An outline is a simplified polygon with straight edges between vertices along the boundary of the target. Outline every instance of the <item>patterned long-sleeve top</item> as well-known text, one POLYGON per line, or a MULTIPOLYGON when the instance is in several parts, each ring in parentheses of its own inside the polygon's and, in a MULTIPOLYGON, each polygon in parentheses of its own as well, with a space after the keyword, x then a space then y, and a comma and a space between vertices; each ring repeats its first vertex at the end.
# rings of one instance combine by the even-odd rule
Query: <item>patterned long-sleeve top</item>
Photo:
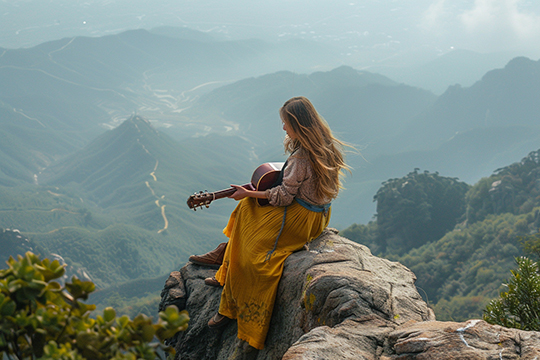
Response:
POLYGON ((292 203, 295 197, 297 197, 309 203, 316 205, 321 205, 329 203, 333 199, 327 198, 319 198, 316 193, 316 178, 307 154, 301 147, 291 155, 288 159, 287 165, 284 171, 282 184, 267 190, 266 195, 271 205, 276 206, 286 206, 292 203))

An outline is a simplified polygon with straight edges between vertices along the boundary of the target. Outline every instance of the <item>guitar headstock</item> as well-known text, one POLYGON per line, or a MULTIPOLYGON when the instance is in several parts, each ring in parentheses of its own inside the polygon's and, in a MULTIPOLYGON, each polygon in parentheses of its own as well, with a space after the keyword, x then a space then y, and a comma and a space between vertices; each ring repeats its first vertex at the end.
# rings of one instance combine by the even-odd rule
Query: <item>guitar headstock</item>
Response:
POLYGON ((187 203, 188 207, 193 210, 196 211, 198 207, 201 208, 205 207, 208 208, 210 203, 215 199, 215 195, 213 193, 209 193, 206 191, 200 191, 199 193, 195 193, 188 198, 187 203))

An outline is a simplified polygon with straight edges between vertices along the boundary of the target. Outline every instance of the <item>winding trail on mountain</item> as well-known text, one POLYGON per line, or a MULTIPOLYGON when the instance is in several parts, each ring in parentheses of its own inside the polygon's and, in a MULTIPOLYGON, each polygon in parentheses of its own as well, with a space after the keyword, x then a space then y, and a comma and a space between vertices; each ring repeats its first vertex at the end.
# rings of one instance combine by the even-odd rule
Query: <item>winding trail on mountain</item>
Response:
MULTIPOLYGON (((166 205, 161 205, 160 200, 164 198, 164 194, 160 197, 155 193, 154 189, 150 185, 149 181, 145 181, 145 185, 148 187, 152 194, 157 200, 155 202, 156 206, 161 209, 161 214, 163 218, 164 222, 164 227, 157 232, 161 233, 167 230, 169 225, 169 222, 166 215, 165 209, 166 205)), ((154 182, 158 181, 155 174, 158 168, 159 164, 159 160, 155 158, 156 162, 152 171, 149 175, 153 178, 154 182)), ((144 145, 140 141, 140 139, 137 139, 137 142, 143 149, 148 155, 153 156, 144 145)), ((136 123, 135 126, 138 132, 141 132, 136 123)))
POLYGON ((18 110, 15 108, 13 108, 13 110, 14 112, 19 114, 31 120, 38 122, 42 127, 46 128, 46 127, 39 119, 35 118, 33 118, 29 116, 22 112, 22 109, 18 110))
POLYGON ((48 211, 53 212, 64 212, 72 214, 79 214, 79 213, 71 211, 64 209, 59 208, 55 208, 48 211))
POLYGON ((159 160, 156 160, 156 162, 155 166, 153 170, 150 174, 150 176, 152 176, 155 182, 156 181, 157 183, 157 177, 155 176, 155 172, 157 169, 159 164, 159 160))

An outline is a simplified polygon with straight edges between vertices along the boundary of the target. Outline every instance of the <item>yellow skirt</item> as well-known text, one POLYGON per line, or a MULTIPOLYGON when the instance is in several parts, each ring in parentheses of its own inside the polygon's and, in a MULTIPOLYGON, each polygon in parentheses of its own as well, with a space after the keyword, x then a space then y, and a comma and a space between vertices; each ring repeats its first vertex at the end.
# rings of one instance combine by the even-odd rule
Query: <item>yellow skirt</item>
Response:
POLYGON ((285 207, 259 206, 254 198, 246 198, 241 200, 231 215, 228 223, 223 232, 229 239, 222 265, 214 277, 224 286, 222 292, 219 313, 233 319, 237 319, 238 327, 238 337, 258 349, 263 349, 273 309, 279 281, 282 274, 284 261, 292 253, 302 248, 304 244, 319 236, 329 222, 330 214, 318 213, 306 209, 295 201, 287 207, 285 223, 276 248, 266 262, 268 252, 272 250, 281 228, 285 207))

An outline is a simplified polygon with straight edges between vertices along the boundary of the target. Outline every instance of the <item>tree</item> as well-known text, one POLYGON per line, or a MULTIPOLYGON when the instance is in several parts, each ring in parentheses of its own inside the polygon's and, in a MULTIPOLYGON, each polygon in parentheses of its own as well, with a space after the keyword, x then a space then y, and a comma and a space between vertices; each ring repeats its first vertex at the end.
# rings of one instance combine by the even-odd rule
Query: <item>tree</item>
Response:
POLYGON ((378 240, 380 249, 390 253, 399 254, 422 245, 428 242, 438 240, 449 230, 453 229, 459 219, 465 212, 465 196, 470 186, 453 178, 443 177, 436 173, 424 172, 420 173, 416 170, 401 178, 387 180, 373 198, 377 201, 377 225, 379 233, 378 240))
POLYGON ((179 312, 176 307, 169 307, 164 312, 160 312, 158 322, 154 324, 149 316, 139 315, 132 320, 126 316, 117 318, 114 308, 107 308, 94 319, 90 317, 90 313, 96 306, 82 303, 96 287, 92 282, 80 280, 74 277, 63 286, 54 279, 61 279, 65 272, 64 268, 58 261, 42 260, 35 254, 28 252, 23 256, 19 255, 16 261, 12 256, 7 262, 9 268, 0 270, 0 359, 44 359, 82 360, 87 359, 150 359, 161 358, 158 349, 170 352, 175 350, 163 345, 162 341, 172 337, 175 333, 186 329, 189 318, 185 311, 179 312), (153 341, 156 337, 160 342, 153 341))
POLYGON ((539 184, 540 176, 540 150, 530 153, 520 161, 496 170, 490 177, 481 179, 467 194, 467 221, 470 223, 483 220, 488 214, 500 214, 505 213, 522 214, 530 212, 535 207, 540 206, 540 188, 539 184))

